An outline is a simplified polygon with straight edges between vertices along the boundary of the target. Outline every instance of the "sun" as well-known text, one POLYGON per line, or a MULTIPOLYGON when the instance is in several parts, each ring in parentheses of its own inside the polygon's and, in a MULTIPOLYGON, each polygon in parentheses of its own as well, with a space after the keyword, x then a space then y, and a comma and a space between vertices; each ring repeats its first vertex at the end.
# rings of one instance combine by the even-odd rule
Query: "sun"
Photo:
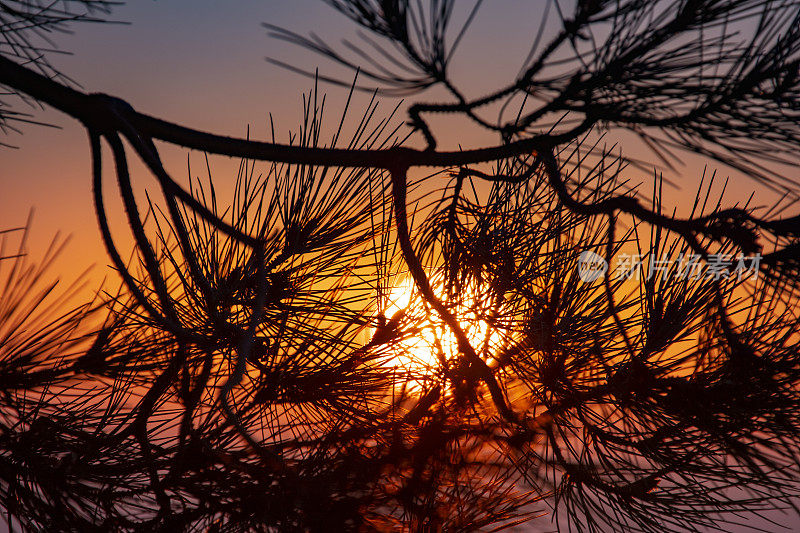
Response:
MULTIPOLYGON (((418 291, 412 278, 408 276, 394 283, 385 299, 382 312, 387 320, 402 316, 404 326, 402 338, 391 346, 392 356, 385 363, 398 372, 398 382, 411 391, 427 388, 425 384, 442 380, 444 369, 459 357, 458 340, 438 314, 427 306, 418 291)), ((492 316, 498 316, 492 310, 491 299, 480 293, 475 284, 469 284, 458 292, 458 301, 453 305, 445 296, 444 282, 439 275, 429 276, 435 294, 453 313, 474 349, 492 366, 494 362, 494 355, 502 340, 501 332, 492 316)))

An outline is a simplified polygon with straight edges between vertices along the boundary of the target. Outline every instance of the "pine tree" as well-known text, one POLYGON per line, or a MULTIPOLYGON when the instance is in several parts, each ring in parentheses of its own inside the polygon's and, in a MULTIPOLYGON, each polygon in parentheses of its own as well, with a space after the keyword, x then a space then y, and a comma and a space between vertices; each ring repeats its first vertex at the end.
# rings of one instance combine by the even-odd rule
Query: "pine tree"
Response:
MULTIPOLYGON (((32 266, 23 251, 0 256, 0 497, 10 525, 28 530, 303 531, 381 530, 466 531, 550 525, 543 513, 579 531, 688 531, 727 527, 735 513, 794 507, 798 490, 800 413, 797 314, 800 218, 782 215, 797 197, 798 184, 769 165, 796 165, 800 149, 800 2, 755 0, 577 1, 568 14, 558 2, 547 2, 542 27, 557 15, 560 27, 549 42, 537 31, 520 76, 488 95, 472 100, 454 82, 448 67, 481 2, 454 28, 455 1, 327 0, 368 33, 349 55, 316 38, 268 25, 274 36, 307 47, 357 72, 349 81, 315 77, 299 127, 289 144, 218 136, 149 116, 116 97, 80 91, 50 65, 42 38, 77 21, 106 17, 114 3, 94 1, 46 3, 0 0, 0 83, 11 93, 54 108, 81 122, 89 133, 97 220, 121 287, 75 309, 61 310, 45 268, 32 266), (626 170, 639 162, 602 145, 603 131, 630 131, 651 147, 653 159, 673 164, 682 149, 728 165, 786 195, 774 208, 727 207, 706 176, 688 218, 676 217, 662 202, 660 177, 649 194, 627 185, 626 170), (395 113, 381 119, 373 98, 349 132, 350 97, 332 122, 318 87, 320 80, 410 95, 408 134, 395 113), (164 169, 155 141, 241 159, 237 176, 190 176, 186 187, 164 169), (497 137, 495 146, 440 150, 430 114, 461 115, 497 137), (110 153, 136 254, 127 261, 111 235, 104 197, 103 153, 110 153), (157 180, 161 202, 137 203, 128 166, 136 157, 157 180), (445 89, 451 101, 427 104, 421 97, 431 86, 445 89), (635 256, 644 270, 618 277, 614 268, 635 256), (608 269, 596 279, 585 278, 585 256, 608 269), (496 105, 515 108, 511 121, 488 120, 496 105), (234 196, 221 199, 213 183, 234 178, 234 196), (431 171, 411 180, 411 168, 431 171)), ((9 129, 29 118, 8 106, 0 107, 0 124, 9 129)))

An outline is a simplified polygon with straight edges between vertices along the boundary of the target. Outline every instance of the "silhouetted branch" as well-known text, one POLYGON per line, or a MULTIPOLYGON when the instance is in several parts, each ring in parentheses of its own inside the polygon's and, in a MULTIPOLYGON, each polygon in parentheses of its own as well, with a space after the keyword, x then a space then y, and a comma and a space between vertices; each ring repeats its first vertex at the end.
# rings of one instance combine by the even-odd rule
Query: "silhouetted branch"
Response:
MULTIPOLYGON (((408 110, 411 125, 425 136, 426 149, 410 149, 371 99, 349 142, 342 141, 349 96, 331 143, 321 142, 325 102, 316 87, 303 98, 303 122, 287 144, 214 135, 148 116, 113 96, 82 92, 0 50, 0 84, 82 122, 90 136, 94 198, 101 234, 122 286, 99 305, 40 312, 56 285, 35 291, 46 272, 27 266, 24 246, 0 257, 0 266, 13 265, 0 285, 0 503, 24 529, 237 531, 398 529, 448 531, 510 527, 529 521, 542 501, 580 531, 681 531, 725 527, 729 514, 795 505, 800 479, 796 440, 800 426, 800 364, 797 357, 798 217, 779 218, 780 205, 762 214, 748 205, 728 208, 701 187, 685 219, 663 209, 659 179, 648 202, 624 180, 625 160, 589 140, 602 128, 626 128, 640 136, 667 162, 679 147, 717 157, 796 197, 793 177, 776 181, 769 163, 793 163, 798 145, 798 2, 750 0, 578 1, 570 15, 554 0, 545 13, 559 19, 548 41, 540 30, 517 78, 488 95, 472 100, 451 79, 450 62, 482 2, 476 2, 457 31, 450 31, 456 3, 446 0, 424 3, 330 0, 333 6, 394 49, 365 35, 368 51, 346 43, 359 60, 350 60, 321 41, 269 26, 279 37, 308 47, 363 72, 367 78, 407 93, 440 85, 453 99, 440 105, 414 101, 408 110), (218 199, 209 161, 206 181, 192 176, 184 188, 164 168, 155 141, 242 159, 230 200, 218 199), (429 113, 459 114, 500 137, 495 147, 439 151, 429 113), (103 188, 102 143, 109 146, 134 252, 125 262, 109 223, 103 188), (748 279, 738 270, 689 276, 687 268, 764 251, 763 262, 748 279), (129 163, 133 155, 156 180, 163 200, 137 204, 129 163), (582 277, 580 257, 587 251, 608 262, 601 281, 582 277), (525 99, 513 121, 489 121, 484 111, 525 99), (639 258, 648 269, 614 277, 610 268, 624 256, 639 258), (433 166, 434 174, 411 181, 409 169, 433 166)), ((42 29, 67 22, 66 2, 44 18, 16 17, 42 29)), ((0 29, 11 5, 0 1, 0 29)))

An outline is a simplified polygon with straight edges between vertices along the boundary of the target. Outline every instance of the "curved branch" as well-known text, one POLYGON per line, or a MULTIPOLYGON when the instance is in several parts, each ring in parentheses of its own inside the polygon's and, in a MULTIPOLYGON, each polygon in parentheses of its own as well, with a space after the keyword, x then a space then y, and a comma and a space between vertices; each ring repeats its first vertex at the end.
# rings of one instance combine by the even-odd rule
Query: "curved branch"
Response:
POLYGON ((476 352, 457 320, 436 296, 413 248, 410 238, 407 220, 406 197, 407 184, 406 179, 407 167, 398 167, 390 170, 391 174, 395 218, 398 234, 398 239, 404 259, 421 294, 445 322, 453 333, 457 340, 459 351, 464 354, 471 366, 488 387, 493 401, 504 418, 510 422, 514 423, 518 422, 518 417, 508 405, 501 389, 494 375, 486 363, 476 352))

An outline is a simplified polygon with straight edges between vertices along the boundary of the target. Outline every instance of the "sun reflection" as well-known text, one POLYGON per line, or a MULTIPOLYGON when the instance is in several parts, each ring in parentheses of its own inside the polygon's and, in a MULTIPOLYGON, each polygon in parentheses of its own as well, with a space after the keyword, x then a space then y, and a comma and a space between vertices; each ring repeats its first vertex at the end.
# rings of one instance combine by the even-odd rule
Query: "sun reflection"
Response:
MULTIPOLYGON (((386 298, 383 313, 387 320, 402 318, 402 330, 405 334, 392 347, 393 357, 386 362, 401 374, 400 379, 410 391, 424 389, 427 382, 440 380, 446 367, 457 360, 459 352, 456 336, 438 315, 426 305, 417 290, 412 278, 407 277, 394 284, 386 298)), ((498 314, 492 312, 492 304, 487 296, 481 294, 473 284, 461 288, 456 297, 458 301, 454 306, 445 296, 444 283, 434 275, 429 278, 436 295, 453 313, 474 349, 491 367, 495 361, 492 357, 501 343, 502 336, 494 317, 498 314)))

